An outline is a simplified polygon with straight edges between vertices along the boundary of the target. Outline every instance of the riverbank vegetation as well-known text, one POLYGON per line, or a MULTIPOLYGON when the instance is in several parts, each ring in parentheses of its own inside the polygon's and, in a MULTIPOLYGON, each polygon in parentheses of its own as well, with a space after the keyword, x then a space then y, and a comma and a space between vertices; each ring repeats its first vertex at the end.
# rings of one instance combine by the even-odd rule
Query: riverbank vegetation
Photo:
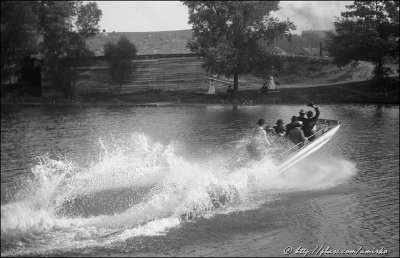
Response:
POLYGON ((388 74, 388 70, 384 68, 385 59, 390 58, 398 59, 399 55, 399 1, 354 1, 354 3, 345 7, 349 10, 342 12, 342 16, 334 22, 335 31, 328 33, 327 49, 330 55, 338 66, 343 66, 352 62, 361 60, 371 62, 375 65, 374 72, 374 79, 385 85, 384 79, 388 74))
POLYGON ((149 90, 127 95, 113 95, 115 96, 97 94, 86 95, 73 99, 47 99, 37 98, 27 95, 18 96, 16 99, 2 98, 2 104, 14 104, 16 103, 24 105, 94 105, 111 106, 116 105, 120 106, 153 105, 157 102, 159 105, 194 104, 217 104, 240 105, 284 104, 301 104, 312 102, 323 104, 337 104, 352 103, 375 104, 382 104, 399 105, 399 89, 398 85, 399 81, 399 77, 390 77, 386 79, 385 85, 386 91, 382 93, 382 85, 378 84, 372 80, 367 81, 349 82, 330 85, 313 86, 305 87, 293 87, 283 88, 276 92, 262 94, 259 89, 249 89, 241 90, 235 97, 231 94, 227 94, 225 89, 222 91, 217 91, 217 95, 213 95, 199 94, 192 90, 167 91, 159 90, 149 90))
MULTIPOLYGON (((276 39, 284 37, 290 37, 290 30, 294 30, 296 27, 289 19, 282 21, 272 17, 271 12, 279 10, 279 1, 217 1, 213 2, 207 1, 181 1, 189 8, 189 24, 192 24, 193 38, 188 42, 188 46, 191 51, 202 56, 204 62, 203 66, 210 74, 223 75, 229 77, 233 76, 233 94, 237 95, 239 84, 239 75, 250 73, 257 67, 265 67, 265 61, 270 63, 272 57, 264 51, 259 43, 260 39, 272 44, 276 39)), ((269 65, 266 72, 271 73, 273 68, 269 65)), ((266 77, 270 74, 262 74, 266 77)))

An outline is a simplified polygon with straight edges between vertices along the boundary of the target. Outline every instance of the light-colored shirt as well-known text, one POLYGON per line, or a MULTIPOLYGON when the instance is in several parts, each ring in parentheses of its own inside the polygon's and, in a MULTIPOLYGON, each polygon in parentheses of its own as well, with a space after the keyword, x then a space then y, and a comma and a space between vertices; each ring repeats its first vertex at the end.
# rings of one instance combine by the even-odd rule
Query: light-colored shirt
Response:
POLYGON ((271 144, 268 139, 266 131, 262 126, 258 126, 258 128, 256 128, 256 132, 255 133, 256 139, 260 144, 264 146, 271 145, 271 144))
POLYGON ((276 87, 273 76, 269 76, 268 79, 268 81, 267 86, 268 90, 275 90, 276 88, 276 87))
POLYGON ((215 82, 211 81, 210 80, 209 87, 207 94, 215 94, 215 88, 214 83, 215 82))

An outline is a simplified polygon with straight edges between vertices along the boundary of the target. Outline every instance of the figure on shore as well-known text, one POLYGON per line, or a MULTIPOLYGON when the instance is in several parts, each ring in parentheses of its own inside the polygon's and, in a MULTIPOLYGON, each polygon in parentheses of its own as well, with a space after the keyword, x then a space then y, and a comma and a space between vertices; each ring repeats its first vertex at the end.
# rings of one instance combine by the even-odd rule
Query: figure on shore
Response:
POLYGON ((215 95, 216 93, 215 91, 214 80, 211 78, 209 82, 209 88, 207 94, 210 94, 215 95))
POLYGON ((233 94, 233 89, 231 84, 230 83, 227 90, 227 94, 233 94))
POLYGON ((272 74, 270 75, 265 79, 263 83, 263 87, 265 86, 267 89, 267 91, 272 91, 276 90, 276 85, 280 85, 280 84, 275 78, 272 74))

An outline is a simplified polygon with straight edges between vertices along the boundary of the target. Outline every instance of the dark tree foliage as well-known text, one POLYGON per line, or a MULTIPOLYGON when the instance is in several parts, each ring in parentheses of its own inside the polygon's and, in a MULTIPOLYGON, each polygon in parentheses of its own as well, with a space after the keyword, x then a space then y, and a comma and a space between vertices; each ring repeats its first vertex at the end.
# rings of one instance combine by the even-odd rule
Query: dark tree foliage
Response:
POLYGON ((109 63, 110 68, 109 69, 109 73, 111 78, 113 82, 118 83, 119 87, 119 93, 121 89, 124 82, 132 73, 136 67, 131 61, 136 57, 137 50, 136 46, 132 43, 124 36, 122 36, 117 43, 109 42, 105 43, 104 49, 105 57, 109 63))
POLYGON ((290 36, 289 29, 296 29, 292 22, 288 20, 282 22, 275 18, 270 17, 270 13, 279 9, 278 5, 279 1, 181 1, 189 8, 189 23, 192 24, 193 34, 193 39, 189 41, 188 46, 192 52, 200 54, 204 57, 204 66, 209 73, 224 75, 228 77, 233 75, 234 79, 234 92, 238 92, 238 78, 239 74, 247 73, 253 70, 255 63, 263 52, 259 45, 259 40, 265 40, 271 43, 276 39, 286 36, 290 36))
POLYGON ((30 51, 31 52, 36 51, 35 46, 36 46, 37 36, 34 32, 37 30, 38 20, 37 15, 38 7, 38 3, 33 1, 1 1, 1 67, 2 87, 3 85, 3 80, 15 70, 16 70, 25 53, 30 51))
POLYGON ((375 78, 381 78, 384 74, 384 57, 389 56, 398 58, 399 52, 399 1, 356 1, 351 5, 346 6, 349 10, 341 13, 342 17, 337 19, 334 23, 335 28, 335 32, 330 34, 327 43, 327 49, 330 55, 334 57, 334 62, 339 66, 343 66, 353 61, 363 60, 375 63, 375 78))
POLYGON ((46 57, 45 62, 46 73, 51 77, 51 82, 59 87, 67 97, 74 97, 76 93, 75 91, 76 71, 77 66, 94 54, 86 47, 85 40, 99 32, 99 28, 98 23, 100 20, 102 13, 98 8, 96 3, 89 2, 85 4, 81 1, 41 1, 39 14, 40 22, 40 32, 43 33, 44 40, 42 45, 42 49, 46 57))

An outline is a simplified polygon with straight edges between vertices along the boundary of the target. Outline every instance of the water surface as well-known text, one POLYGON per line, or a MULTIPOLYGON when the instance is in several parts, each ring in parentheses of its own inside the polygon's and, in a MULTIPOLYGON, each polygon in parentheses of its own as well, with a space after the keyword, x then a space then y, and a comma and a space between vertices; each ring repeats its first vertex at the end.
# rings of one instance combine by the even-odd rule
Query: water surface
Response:
POLYGON ((325 146, 296 166, 280 174, 273 160, 267 157, 262 160, 246 162, 246 143, 259 117, 263 118, 272 126, 279 117, 286 122, 303 107, 294 105, 278 105, 239 107, 205 105, 154 108, 150 107, 2 107, 1 116, 1 255, 82 255, 105 256, 109 255, 238 256, 282 256, 286 247, 315 249, 322 246, 340 250, 364 248, 370 250, 386 249, 389 256, 399 256, 399 107, 351 105, 320 105, 321 117, 341 120, 342 127, 325 146))

